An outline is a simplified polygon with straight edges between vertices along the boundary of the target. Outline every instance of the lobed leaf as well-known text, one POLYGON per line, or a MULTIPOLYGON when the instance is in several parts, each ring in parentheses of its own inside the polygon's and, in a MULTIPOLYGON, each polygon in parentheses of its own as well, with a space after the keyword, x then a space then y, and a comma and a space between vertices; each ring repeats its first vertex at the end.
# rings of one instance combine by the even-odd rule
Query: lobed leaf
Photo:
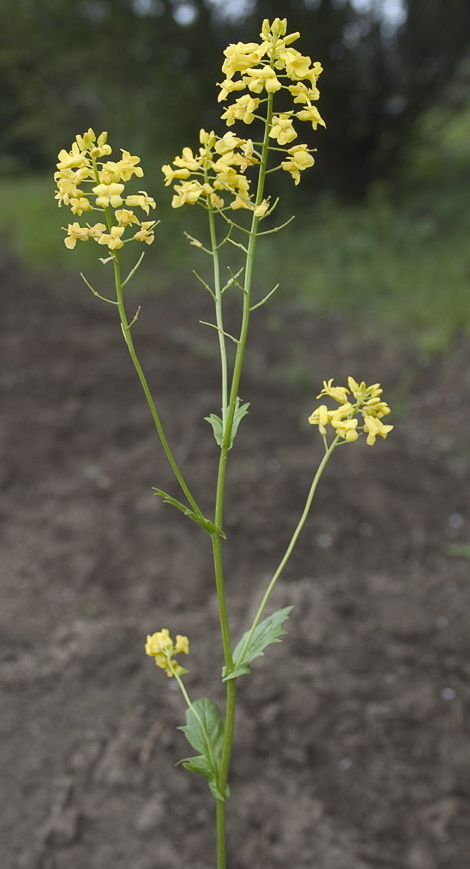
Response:
POLYGON ((280 642, 279 638, 287 633, 283 628, 283 624, 294 607, 290 606, 277 611, 259 623, 250 638, 250 631, 245 632, 234 650, 234 669, 229 672, 224 668, 222 679, 226 681, 251 673, 250 665, 253 660, 263 655, 266 647, 273 643, 280 642))
POLYGON ((202 775, 207 779, 210 790, 216 799, 223 800, 228 795, 228 791, 223 795, 219 792, 218 785, 219 771, 224 739, 224 726, 219 708, 213 701, 207 698, 203 698, 194 702, 186 712, 186 725, 180 727, 189 743, 199 754, 194 757, 186 758, 180 761, 186 769, 202 775))

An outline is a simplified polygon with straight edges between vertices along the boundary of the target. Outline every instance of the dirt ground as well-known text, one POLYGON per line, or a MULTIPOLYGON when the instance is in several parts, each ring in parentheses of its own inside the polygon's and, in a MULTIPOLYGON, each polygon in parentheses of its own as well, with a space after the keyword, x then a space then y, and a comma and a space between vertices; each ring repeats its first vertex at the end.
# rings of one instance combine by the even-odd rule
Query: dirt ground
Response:
MULTIPOLYGON (((228 816, 229 869, 468 869, 470 848, 469 635, 470 562, 458 545, 469 544, 470 416, 470 341, 462 337, 444 360, 428 362, 338 319, 307 316, 284 297, 254 316, 250 362, 240 393, 252 410, 241 426, 229 473, 225 547, 233 634, 240 635, 292 532, 323 446, 307 420, 323 378, 381 380, 395 412, 393 435, 371 448, 360 442, 337 451, 320 486, 315 508, 275 595, 274 607, 294 605, 286 637, 253 665, 254 675, 241 681, 228 816)), ((204 781, 174 764, 189 751, 181 733, 185 707, 174 685, 143 653, 145 635, 164 626, 191 639, 188 686, 192 695, 224 700, 218 676, 221 660, 209 541, 202 531, 152 494, 152 485, 179 494, 166 465, 112 308, 98 302, 72 278, 62 290, 26 274, 7 256, 0 263, 2 306, 1 426, 0 727, 1 869, 210 869, 214 867, 213 804, 204 781)), ((169 295, 145 298, 134 336, 172 443, 198 498, 211 510, 217 450, 204 416, 218 409, 214 335, 196 322, 209 314, 203 291, 174 288, 169 295)))

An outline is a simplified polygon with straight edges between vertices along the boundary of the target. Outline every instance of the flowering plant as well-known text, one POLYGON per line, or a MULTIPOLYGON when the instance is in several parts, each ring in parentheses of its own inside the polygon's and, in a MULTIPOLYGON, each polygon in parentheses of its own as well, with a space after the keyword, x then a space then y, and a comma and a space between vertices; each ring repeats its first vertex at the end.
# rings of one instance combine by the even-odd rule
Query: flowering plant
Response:
POLYGON ((111 299, 102 295, 84 280, 97 297, 117 307, 124 338, 150 409, 164 452, 180 488, 182 501, 158 488, 154 493, 180 511, 205 531, 211 540, 224 664, 221 677, 226 693, 224 714, 211 698, 191 699, 183 677, 188 673, 178 657, 189 653, 188 637, 177 635, 174 642, 167 627, 147 636, 145 651, 168 676, 176 680, 187 706, 185 726, 181 728, 196 755, 183 760, 184 767, 205 777, 216 804, 217 869, 226 868, 225 835, 225 807, 229 793, 228 780, 234 730, 237 682, 271 643, 279 642, 292 607, 285 607, 265 616, 266 607, 306 521, 320 478, 334 450, 365 435, 368 444, 373 446, 378 436, 385 438, 393 427, 381 421, 390 411, 379 384, 368 385, 349 376, 347 386, 333 386, 333 379, 325 381, 317 398, 331 399, 338 405, 331 410, 324 402, 314 409, 308 421, 319 428, 325 450, 312 479, 303 510, 290 541, 261 598, 255 617, 234 645, 227 610, 225 572, 223 557, 226 470, 230 451, 249 407, 238 395, 252 311, 265 304, 278 287, 274 287, 260 299, 253 299, 252 282, 257 239, 283 227, 259 228, 277 207, 266 190, 267 174, 279 170, 287 172, 297 186, 304 172, 315 164, 309 144, 295 144, 299 123, 307 122, 314 129, 325 124, 315 104, 319 98, 317 82, 323 68, 293 47, 300 34, 287 32, 287 19, 264 20, 259 42, 230 44, 224 53, 219 101, 232 100, 221 116, 228 129, 240 123, 262 130, 259 139, 240 136, 226 128, 221 135, 201 129, 198 150, 187 147, 163 168, 164 184, 173 187, 173 208, 197 204, 207 215, 207 241, 188 236, 189 242, 212 259, 211 283, 197 276, 214 301, 214 323, 208 323, 217 333, 220 361, 220 410, 206 417, 220 451, 213 514, 204 514, 169 446, 154 399, 137 356, 131 333, 139 312, 129 321, 123 291, 143 257, 122 281, 119 252, 127 242, 153 243, 156 220, 140 220, 142 210, 147 218, 156 201, 144 191, 126 193, 126 184, 143 176, 139 158, 123 150, 121 160, 112 161, 106 132, 96 137, 92 129, 77 138, 69 151, 60 151, 56 175, 58 205, 70 206, 72 213, 82 220, 99 211, 98 223, 73 221, 66 227, 65 245, 72 250, 78 241, 92 240, 109 250, 102 263, 113 262, 116 296, 111 299), (240 328, 235 336, 226 331, 224 323, 225 292, 230 288, 238 293, 241 305, 240 328), (229 280, 222 281, 222 257, 232 244, 244 253, 244 266, 236 272, 229 268, 229 280), (277 109, 278 94, 285 92, 292 108, 277 109), (234 211, 249 214, 249 228, 234 220, 234 211), (227 353, 227 340, 235 344, 234 357, 227 353))

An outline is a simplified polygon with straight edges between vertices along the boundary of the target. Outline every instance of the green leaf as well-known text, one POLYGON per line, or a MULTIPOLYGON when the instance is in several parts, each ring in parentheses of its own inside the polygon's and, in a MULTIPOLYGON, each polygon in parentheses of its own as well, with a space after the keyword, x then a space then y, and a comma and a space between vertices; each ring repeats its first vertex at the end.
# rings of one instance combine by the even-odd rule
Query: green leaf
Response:
POLYGON ((197 513, 187 506, 162 490, 157 488, 153 488, 154 493, 158 496, 161 497, 164 503, 168 503, 175 507, 185 515, 210 534, 216 533, 225 540, 226 536, 225 533, 212 522, 201 514, 197 513))
POLYGON ((222 795, 218 789, 219 768, 222 754, 224 735, 224 726, 219 708, 213 701, 204 698, 194 702, 186 712, 186 725, 179 728, 183 731, 190 745, 198 752, 197 756, 184 759, 181 763, 189 770, 202 775, 207 779, 210 790, 217 800, 223 799, 229 794, 222 795))
POLYGON ((225 795, 223 798, 218 787, 217 781, 203 756, 196 756, 194 757, 185 759, 179 762, 188 770, 202 775, 206 778, 210 790, 214 798, 218 800, 223 800, 230 795, 230 790, 227 784, 225 795))
POLYGON ((280 637, 288 632, 283 629, 283 624, 294 607, 290 606, 277 611, 259 623, 249 640, 250 631, 245 632, 234 651, 234 669, 228 672, 224 667, 222 680, 226 681, 250 673, 250 664, 256 658, 264 655, 264 649, 269 645, 280 641, 280 637))
POLYGON ((222 447, 224 434, 223 429, 223 423, 222 419, 215 414, 211 414, 204 418, 212 427, 215 440, 220 447, 222 447))
POLYGON ((250 408, 250 403, 240 404, 241 400, 237 397, 236 401, 236 405, 232 427, 230 444, 230 448, 232 447, 241 421, 248 412, 249 406, 250 408))
MULTIPOLYGON (((241 400, 237 397, 232 425, 229 448, 230 450, 233 445, 240 423, 243 418, 248 412, 251 403, 240 404, 241 400)), ((223 447, 224 433, 223 420, 215 414, 211 414, 204 419, 209 422, 212 427, 215 440, 220 447, 223 447)))
POLYGON ((212 779, 213 773, 204 756, 200 755, 183 759, 179 763, 189 770, 202 775, 207 779, 212 779))

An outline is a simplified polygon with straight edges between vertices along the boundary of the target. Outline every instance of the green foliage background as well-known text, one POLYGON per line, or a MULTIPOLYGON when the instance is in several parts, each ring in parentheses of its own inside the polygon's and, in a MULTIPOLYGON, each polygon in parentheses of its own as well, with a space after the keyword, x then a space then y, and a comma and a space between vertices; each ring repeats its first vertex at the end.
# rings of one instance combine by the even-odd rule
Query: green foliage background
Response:
POLYGON ((256 40, 263 17, 287 16, 290 30, 301 31, 300 49, 322 62, 325 70, 320 82, 322 111, 327 121, 327 133, 319 139, 318 171, 312 184, 334 190, 344 198, 359 199, 373 181, 394 175, 403 162, 422 114, 445 98, 459 101, 458 86, 470 47, 470 5, 467 0, 403 0, 404 16, 391 22, 387 15, 388 1, 371 3, 367 11, 354 0, 257 0, 241 3, 212 0, 73 0, 2 0, 0 7, 0 169, 45 167, 59 148, 88 126, 109 130, 110 135, 142 154, 169 151, 196 140, 198 127, 213 128, 221 111, 215 100, 222 48, 229 42, 256 40), (235 15, 235 10, 245 8, 245 15, 235 15))
POLYGON ((78 271, 96 264, 92 246, 79 244, 72 254, 61 247, 61 229, 68 217, 53 201, 52 173, 58 149, 69 146, 76 133, 91 127, 108 130, 111 141, 142 155, 148 191, 159 200, 159 261, 165 275, 181 276, 188 254, 181 227, 196 233, 197 212, 188 208, 183 216, 169 207, 170 195, 163 187, 160 167, 186 144, 196 146, 199 127, 217 128, 222 107, 216 101, 222 51, 227 42, 256 40, 262 17, 288 17, 289 29, 301 30, 300 49, 323 63, 320 106, 328 128, 311 135, 318 163, 295 190, 289 179, 273 177, 274 193, 282 193, 281 221, 295 211, 296 221, 285 231, 260 245, 262 291, 280 280, 285 293, 309 306, 341 310, 419 341, 426 350, 442 350, 457 331, 470 323, 468 239, 470 227, 468 184, 470 173, 470 3, 466 0, 403 0, 403 18, 390 24, 385 0, 362 12, 352 0, 256 0, 236 5, 246 13, 232 16, 233 3, 203 0, 2 0, 0 7, 0 231, 32 267, 63 265, 78 271), (293 232, 297 257, 291 257, 293 232))

